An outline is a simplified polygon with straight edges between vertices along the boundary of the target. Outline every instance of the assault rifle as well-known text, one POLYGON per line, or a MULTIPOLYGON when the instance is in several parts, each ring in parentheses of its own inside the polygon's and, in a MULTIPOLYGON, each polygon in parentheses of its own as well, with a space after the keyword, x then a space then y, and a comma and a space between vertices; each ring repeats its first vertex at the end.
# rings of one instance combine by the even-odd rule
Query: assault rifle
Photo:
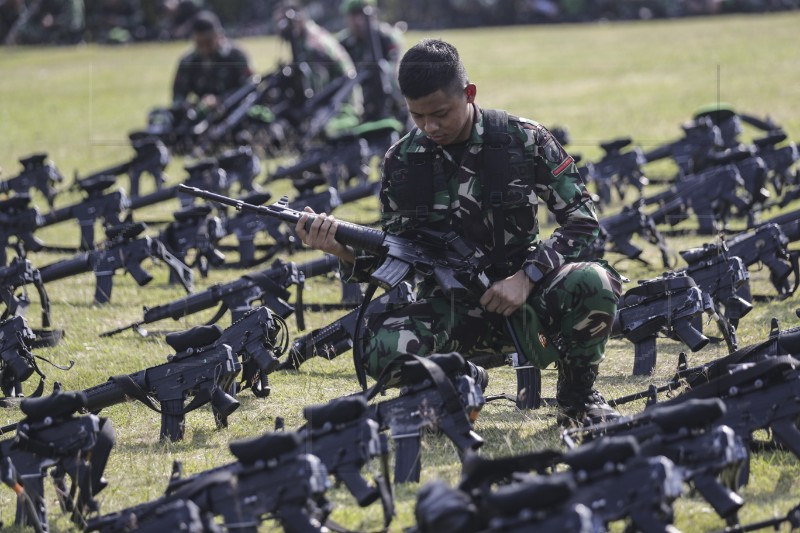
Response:
POLYGON ((44 480, 49 469, 54 480, 62 509, 72 513, 71 519, 82 528, 84 514, 97 511, 98 505, 95 497, 107 484, 102 476, 116 437, 111 422, 93 414, 74 416, 75 412, 88 406, 85 394, 72 392, 59 392, 47 397, 22 400, 20 407, 26 417, 16 424, 2 428, 0 434, 16 429, 16 437, 0 442, 0 457, 3 461, 2 470, 4 481, 13 483, 18 496, 15 526, 32 525, 37 531, 48 532, 47 508, 44 496, 44 480), (71 488, 67 488, 65 480, 67 474, 71 478, 71 488))
MULTIPOLYGON (((453 232, 444 233, 426 229, 416 229, 397 235, 340 220, 335 238, 341 243, 378 255, 381 259, 380 266, 370 275, 371 284, 390 290, 412 275, 412 271, 424 276, 432 276, 445 294, 458 298, 485 291, 490 283, 485 273, 479 269, 479 258, 476 253, 477 249, 453 232)), ((181 190, 189 194, 234 207, 238 210, 246 210, 294 224, 307 214, 290 208, 287 196, 270 206, 255 206, 242 201, 194 188, 181 186, 181 190)), ((517 336, 511 318, 505 317, 504 324, 518 354, 523 354, 529 361, 533 359, 530 348, 526 349, 517 336)), ((354 351, 354 361, 357 377, 362 388, 366 389, 366 380, 360 349, 354 351)), ((534 380, 536 384, 529 396, 538 400, 531 403, 537 408, 540 394, 539 380, 534 380)), ((308 228, 316 215, 309 215, 306 224, 308 228)))
POLYGON ((73 363, 66 367, 57 365, 46 359, 32 354, 30 350, 41 344, 35 332, 29 327, 25 318, 20 315, 3 320, 0 324, 0 384, 3 394, 7 397, 23 397, 22 384, 35 373, 41 378, 39 384, 34 392, 29 396, 34 397, 42 395, 46 377, 37 364, 36 358, 41 359, 61 370, 69 370, 73 363))
POLYGON ((565 477, 557 478, 537 477, 538 484, 533 499, 517 503, 519 513, 511 512, 505 514, 505 498, 516 499, 516 494, 507 490, 489 494, 493 504, 499 500, 502 511, 498 512, 498 508, 488 509, 488 503, 481 500, 473 501, 469 494, 457 488, 451 488, 443 480, 436 480, 426 483, 418 492, 415 510, 416 526, 406 531, 410 533, 477 533, 481 531, 498 531, 518 533, 533 531, 568 531, 578 533, 603 533, 608 530, 594 515, 590 508, 582 504, 563 505, 564 501, 576 491, 575 483, 565 477))
POLYGON ((187 477, 181 477, 181 466, 177 463, 166 491, 166 498, 189 499, 200 507, 201 512, 222 517, 227 528, 246 533, 256 533, 261 522, 268 517, 276 519, 286 531, 319 532, 332 508, 324 494, 330 486, 325 466, 316 456, 306 453, 299 437, 292 433, 273 433, 250 439, 230 442, 230 450, 238 461, 187 477))
POLYGON ((228 187, 235 182, 239 184, 239 191, 250 191, 254 190, 253 181, 261 172, 261 163, 259 158, 253 151, 252 147, 248 145, 244 145, 233 149, 227 150, 220 155, 217 159, 220 169, 226 173, 228 187))
POLYGON ((75 218, 79 221, 81 232, 80 250, 90 250, 94 248, 94 227, 97 219, 102 218, 105 225, 117 225, 121 223, 121 213, 130 207, 129 201, 123 190, 105 194, 104 191, 115 184, 115 178, 102 176, 96 179, 80 181, 79 186, 86 194, 84 200, 76 204, 51 211, 43 215, 41 228, 75 218))
POLYGON ((623 138, 600 144, 605 153, 602 159, 592 164, 588 178, 595 183, 597 193, 603 205, 611 204, 611 193, 612 187, 616 190, 620 200, 624 199, 625 185, 632 185, 641 193, 642 189, 649 183, 641 169, 647 162, 641 149, 637 147, 625 153, 620 151, 633 142, 631 138, 623 138))
POLYGON ((418 357, 400 366, 402 388, 397 398, 380 402, 371 406, 371 417, 377 421, 381 430, 390 430, 395 446, 395 483, 418 482, 421 468, 420 456, 421 434, 424 429, 441 430, 462 453, 469 449, 475 450, 483 444, 483 439, 473 431, 472 425, 485 401, 481 388, 469 374, 469 370, 463 358, 457 353, 433 355, 427 358, 418 357))
MULTIPOLYGON (((734 328, 738 326, 738 321, 752 310, 752 303, 739 294, 750 295, 749 283, 750 275, 741 258, 731 255, 727 246, 724 242, 719 246, 712 249, 704 245, 702 253, 700 248, 678 252, 689 265, 683 272, 693 279, 699 288, 713 299, 716 314, 721 313, 720 305, 724 306, 724 316, 734 328)), ((698 330, 702 331, 702 322, 700 326, 698 330)))
MULTIPOLYGON (((732 207, 736 207, 739 213, 744 213, 750 204, 750 196, 737 196, 737 189, 744 188, 744 181, 737 167, 731 163, 721 166, 713 167, 696 174, 692 174, 680 179, 666 191, 643 199, 646 205, 657 204, 663 208, 676 201, 690 207, 695 214, 699 223, 698 233, 704 235, 717 234, 717 221, 726 223, 732 207)), ((650 214, 657 225, 667 221, 667 216, 672 214, 675 209, 664 209, 650 214)))
POLYGON ((579 503, 591 509, 595 519, 604 524, 624 519, 629 521, 628 528, 633 531, 670 531, 669 524, 672 520, 672 502, 682 494, 682 473, 668 457, 643 455, 636 440, 631 437, 611 437, 587 444, 563 454, 544 453, 490 460, 477 459, 481 464, 477 467, 470 464, 476 460, 471 456, 465 460, 460 488, 478 508, 478 515, 490 520, 496 516, 501 524, 509 519, 533 515, 549 509, 568 508, 579 503), (528 475, 523 472, 540 469, 555 462, 566 465, 570 469, 546 475, 528 475), (492 490, 492 483, 513 481, 492 490))
MULTIPOLYGON (((84 531, 89 532, 96 531, 100 533, 128 533, 133 523, 138 533, 158 533, 166 531, 178 531, 190 533, 219 533, 220 529, 212 521, 201 515, 200 508, 190 500, 170 498, 163 498, 147 503, 106 515, 92 518, 88 521, 84 531)), ((231 481, 230 491, 234 489, 231 481)))
POLYGON ((386 435, 379 432, 378 423, 369 417, 369 410, 366 399, 361 394, 332 400, 326 404, 310 406, 303 408, 303 415, 307 422, 297 432, 309 453, 317 456, 330 474, 339 482, 343 483, 356 500, 359 506, 364 507, 380 499, 383 507, 384 515, 384 527, 388 527, 394 513, 394 506, 388 469, 388 459, 389 449, 386 435), (375 479, 375 485, 371 487, 359 472, 373 458, 380 458, 382 471, 375 479))
POLYGON ((20 193, 8 199, 0 201, 0 266, 6 265, 7 261, 6 248, 11 246, 10 240, 12 236, 16 238, 15 247, 22 247, 23 252, 31 251, 37 252, 43 249, 44 244, 33 235, 42 220, 36 207, 29 207, 30 197, 27 193, 20 193))
MULTIPOLYGON (((212 207, 208 205, 197 205, 184 208, 173 213, 174 221, 160 232, 159 239, 177 259, 183 262, 190 251, 194 250, 194 259, 189 267, 197 267, 202 277, 206 277, 211 266, 218 267, 224 264, 225 256, 217 247, 217 243, 224 235, 224 224, 219 217, 211 216, 212 207)), ((175 274, 170 272, 170 283, 181 282, 175 274)))
MULTIPOLYGON (((203 159, 191 165, 183 167, 189 175, 184 182, 184 185, 192 186, 220 192, 226 192, 229 186, 229 182, 226 171, 221 168, 217 160, 213 159, 203 159)), ((179 185, 176 194, 180 203, 183 208, 187 208, 191 206, 193 202, 193 198, 181 193, 182 189, 179 185)))
POLYGON ((642 454, 652 457, 662 455, 673 461, 682 472, 682 476, 714 509, 720 517, 735 524, 738 510, 744 505, 744 500, 736 493, 739 471, 749 459, 749 453, 742 440, 730 427, 719 424, 719 420, 726 412, 726 404, 717 398, 699 400, 693 400, 672 406, 656 406, 642 414, 620 420, 600 423, 591 427, 566 430, 561 437, 569 447, 574 449, 576 445, 572 437, 581 437, 583 442, 609 437, 633 437, 639 444, 642 454))
MULTIPOLYGON (((758 155, 763 160, 770 171, 770 180, 778 195, 782 194, 786 185, 796 182, 796 176, 792 174, 792 169, 800 158, 800 153, 797 146, 793 141, 779 148, 776 146, 787 139, 786 133, 781 130, 775 130, 764 137, 752 140, 758 155)), ((780 202, 781 207, 787 205, 791 200, 785 200, 792 195, 788 194, 780 202)))
POLYGON ((666 144, 644 153, 644 158, 647 162, 651 162, 670 157, 679 168, 679 176, 688 176, 704 169, 707 165, 707 159, 710 154, 723 147, 723 142, 720 130, 709 117, 699 117, 692 122, 681 126, 684 132, 683 138, 666 144))
MULTIPOLYGON (((726 404, 726 411, 715 423, 727 425, 749 445, 755 445, 753 433, 760 429, 770 429, 773 440, 792 452, 795 456, 800 457, 800 431, 796 425, 800 411, 800 405, 796 400, 800 392, 800 361, 790 356, 776 356, 763 359, 752 364, 730 367, 716 378, 685 392, 670 400, 656 405, 667 407, 676 406, 695 399, 720 399, 726 404)), ((749 469, 745 463, 738 478, 740 486, 747 482, 749 469)), ((586 428, 590 433, 593 428, 586 428)), ((646 411, 642 416, 648 416, 646 411)))
POLYGON ((158 138, 146 132, 133 132, 128 135, 135 154, 129 161, 103 169, 81 179, 80 181, 87 180, 93 180, 103 177, 118 176, 126 173, 129 177, 130 193, 131 198, 139 197, 141 174, 148 173, 153 177, 157 190, 161 190, 165 181, 164 171, 170 160, 170 154, 165 144, 158 138))
MULTIPOLYGON (((800 281, 800 271, 797 255, 789 253, 787 249, 788 239, 779 226, 773 223, 767 223, 756 228, 739 234, 725 241, 728 251, 728 256, 735 256, 740 258, 746 267, 760 263, 766 266, 770 272, 770 280, 778 294, 782 298, 786 298, 795 292, 800 281), (789 278, 792 273, 795 278, 794 286, 790 286, 789 278)), ((715 243, 708 243, 700 247, 681 252, 682 256, 690 266, 720 254, 722 245, 715 243)), ((747 301, 752 298, 744 285, 738 294, 747 301)))
POLYGON ((369 158, 367 141, 352 135, 344 135, 333 139, 329 139, 323 144, 315 146, 304 152, 301 158, 291 166, 285 167, 278 167, 270 176, 270 181, 274 181, 288 178, 295 180, 306 178, 312 175, 323 175, 328 183, 336 189, 341 189, 352 179, 362 182, 366 180, 369 172, 369 168, 367 163, 369 158))
POLYGON ((104 304, 110 301, 113 284, 113 277, 116 271, 122 269, 133 277, 139 286, 143 286, 151 282, 153 278, 140 264, 147 258, 163 260, 188 293, 193 291, 193 277, 191 269, 171 253, 160 240, 146 236, 139 236, 147 229, 144 223, 126 223, 106 229, 107 242, 99 249, 80 253, 74 257, 44 266, 40 270, 42 282, 46 283, 88 272, 94 272, 96 279, 96 287, 94 297, 94 304, 104 304))
MULTIPOLYGON (((359 309, 354 309, 332 323, 312 331, 292 341, 288 350, 286 360, 281 363, 278 370, 297 369, 307 360, 316 356, 332 359, 349 350, 353 347, 354 337, 359 309)), ((396 305, 404 305, 414 301, 414 295, 411 285, 403 282, 367 304, 365 316, 377 313, 382 313, 396 305)))
POLYGON ((22 171, 16 176, 0 182, 0 192, 6 193, 12 191, 18 194, 24 193, 28 194, 32 188, 38 189, 45 197, 52 210, 57 192, 53 185, 63 182, 63 177, 51 162, 46 162, 47 153, 37 153, 19 160, 23 167, 22 171))
POLYGON ((216 323, 229 309, 234 322, 250 311, 254 302, 259 301, 282 318, 288 317, 292 312, 297 311, 299 329, 303 329, 301 294, 305 278, 327 273, 338 267, 338 260, 333 256, 328 255, 324 258, 298 265, 277 260, 267 269, 247 274, 231 282, 213 285, 204 291, 196 293, 163 305, 144 308, 144 315, 141 321, 101 334, 101 338, 111 336, 132 328, 144 336, 148 333, 140 326, 169 318, 179 320, 189 315, 219 306, 217 313, 208 323, 216 323), (297 309, 286 302, 290 295, 288 288, 292 285, 298 285, 298 302, 297 309))
MULTIPOLYGON (((33 284, 39 296, 42 312, 42 328, 51 328, 50 302, 39 271, 32 266, 29 260, 19 257, 15 257, 8 266, 0 267, 0 299, 6 307, 0 318, 0 320, 5 320, 10 317, 24 315, 31 302, 25 291, 20 295, 16 294, 17 289, 33 284)), ((57 343, 61 335, 54 330, 52 339, 57 343)))
POLYGON ((781 332, 778 320, 773 317, 769 337, 764 341, 746 346, 730 354, 695 367, 689 368, 685 353, 679 354, 676 372, 672 378, 665 384, 661 386, 650 385, 650 389, 608 401, 611 406, 620 405, 641 399, 648 399, 648 405, 656 403, 659 393, 669 392, 686 387, 693 388, 702 385, 723 375, 727 375, 733 366, 756 362, 774 356, 800 354, 800 328, 793 328, 781 332))
MULTIPOLYGON (((657 355, 656 346, 656 337, 660 333, 683 342, 694 352, 699 350, 709 343, 709 339, 696 329, 692 323, 693 319, 704 312, 718 320, 710 299, 685 272, 667 272, 662 277, 638 282, 639 286, 630 289, 620 299, 619 306, 612 328, 612 335, 623 336, 635 345, 633 375, 650 375, 655 367, 657 355)), ((720 327, 724 335, 728 334, 728 327, 720 327)))
POLYGON ((636 207, 625 206, 621 213, 600 219, 600 234, 590 247, 583 252, 580 258, 585 260, 602 258, 606 250, 606 245, 610 243, 609 252, 618 253, 632 259, 637 260, 648 266, 648 262, 640 257, 643 250, 631 242, 633 235, 638 234, 659 248, 664 268, 670 268, 669 252, 665 241, 652 217, 644 213, 642 207, 639 203, 636 207))

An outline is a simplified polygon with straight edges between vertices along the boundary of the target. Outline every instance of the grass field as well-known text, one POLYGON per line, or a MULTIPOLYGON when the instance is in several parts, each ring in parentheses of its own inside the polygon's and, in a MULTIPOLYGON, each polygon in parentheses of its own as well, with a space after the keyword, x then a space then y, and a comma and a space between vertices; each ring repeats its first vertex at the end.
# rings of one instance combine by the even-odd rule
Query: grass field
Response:
MULTIPOLYGON (((800 139, 797 88, 800 84, 800 62, 796 37, 800 14, 708 18, 643 23, 511 28, 437 32, 430 35, 445 38, 458 46, 483 106, 504 108, 548 125, 566 125, 573 139, 568 149, 593 161, 601 154, 597 142, 630 135, 646 148, 680 137, 679 125, 699 106, 720 99, 756 116, 768 114, 785 128, 791 139, 800 139)), ((130 157, 126 133, 144 126, 148 108, 167 103, 173 70, 185 44, 149 44, 120 48, 4 49, 0 57, 0 158, 4 178, 18 174, 17 157, 44 150, 69 179, 75 170, 84 174, 130 157)), ((159 416, 135 402, 104 410, 118 433, 106 475, 111 485, 100 496, 102 512, 111 512, 161 495, 175 460, 181 460, 189 474, 230 461, 227 442, 271 430, 279 415, 289 428, 300 425, 302 407, 356 391, 350 355, 332 361, 311 360, 297 372, 271 375, 272 395, 263 401, 243 392, 241 408, 231 416, 229 429, 217 431, 206 408, 188 415, 186 440, 173 444, 158 442, 159 416)), ((166 284, 166 269, 147 266, 157 278, 142 290, 128 277, 116 277, 111 305, 92 307, 94 276, 84 275, 48 286, 55 320, 68 334, 59 346, 38 352, 61 363, 73 358, 75 366, 69 373, 43 366, 51 381, 61 381, 68 390, 99 384, 111 375, 131 372, 162 362, 169 350, 161 337, 141 338, 131 333, 100 340, 97 333, 140 318, 142 306, 160 304, 183 295, 180 289, 166 284)), ((498 456, 559 446, 553 409, 519 412, 510 404, 492 403, 483 410, 475 429, 486 439, 485 455, 498 456)), ((781 515, 800 500, 800 463, 787 452, 770 452, 753 458, 751 483, 742 493, 748 503, 740 514, 745 522, 781 515)), ((633 349, 628 341, 611 340, 598 385, 608 398, 632 392, 670 377, 681 346, 670 341, 659 342, 659 364, 652 379, 630 377, 633 349)), ((796 300, 761 302, 741 323, 740 339, 743 346, 766 337, 770 317, 778 317, 786 328, 796 324, 796 300)), ((429 436, 423 440, 423 481, 441 477, 454 483, 460 472, 455 448, 445 439, 429 436)), ((380 528, 379 508, 359 509, 346 491, 337 488, 330 493, 336 507, 333 519, 357 531, 380 528)), ((685 531, 708 531, 725 527, 703 500, 691 495, 677 503, 676 526, 685 531)), ((268 71, 289 53, 270 37, 242 41, 258 71, 268 71)), ((416 484, 397 488, 398 513, 391 530, 398 531, 412 524, 416 484)), ((51 244, 78 246, 78 229, 74 221, 45 229, 40 238, 51 244)), ((307 284, 306 301, 334 301, 339 291, 336 281, 314 279, 307 284)), ((371 199, 343 207, 337 216, 356 221, 375 220, 378 203, 371 199)), ((492 370, 488 394, 515 391, 514 372, 510 369, 492 370)), ((617 267, 633 281, 660 275, 662 267, 646 268, 624 260, 617 267)), ((70 523, 58 513, 51 488, 47 495, 54 531, 70 531, 70 523)), ((0 490, 0 519, 7 524, 14 520, 12 492, 0 490)), ((176 201, 145 211, 138 217, 145 220, 163 219, 178 207, 176 201)), ((774 294, 765 271, 757 271, 751 278, 754 294, 774 294)), ((721 345, 712 345, 689 357, 693 365, 725 354, 721 345)), ((243 272, 224 270, 199 281, 199 289, 237 277, 243 272)), ((704 242, 702 238, 668 238, 674 252, 704 242)), ((308 327, 317 327, 337 318, 337 313, 307 315, 308 327)), ((183 179, 182 162, 175 159, 168 170, 171 182, 183 179)), ((64 256, 43 253, 30 256, 35 265, 44 265, 64 256)), ((157 324, 156 328, 178 328, 202 323, 210 314, 179 324, 157 324)), ((555 373, 544 371, 544 394, 554 394, 555 373)), ((56 207, 71 204, 78 195, 68 192, 58 198, 56 207)), ((2 412, 3 424, 18 420, 18 411, 2 412)), ((658 266, 656 249, 646 248, 647 259, 658 266)), ((665 165, 652 167, 653 174, 667 174, 673 170, 665 165)), ((408 44, 426 35, 410 33, 408 44)), ((633 413, 642 405, 628 405, 624 412, 633 413)), ((36 308, 28 316, 38 326, 36 308)), ((314 255, 300 254, 298 262, 314 255)))

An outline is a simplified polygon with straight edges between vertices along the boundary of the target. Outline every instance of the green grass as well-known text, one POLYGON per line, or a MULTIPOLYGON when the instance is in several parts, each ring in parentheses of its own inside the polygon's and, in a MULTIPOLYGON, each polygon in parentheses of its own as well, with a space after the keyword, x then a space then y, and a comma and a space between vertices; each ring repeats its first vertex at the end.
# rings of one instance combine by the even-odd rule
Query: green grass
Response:
MULTIPOLYGON (((597 142, 630 135, 646 148, 680 137, 679 124, 688 119, 695 108, 720 98, 751 114, 768 115, 785 127, 791 139, 800 139, 800 116, 796 110, 800 68, 796 47, 797 14, 634 23, 447 31, 427 35, 447 38, 459 47, 483 106, 505 108, 548 125, 567 125, 574 141, 569 150, 595 160, 600 154, 597 142)), ((130 157, 126 133, 144 125, 148 108, 167 103, 173 70, 184 44, 150 44, 133 47, 102 48, 4 49, 0 59, 0 161, 6 178, 18 173, 17 157, 45 150, 65 175, 84 174, 130 157)), ((134 402, 105 410, 119 436, 106 473, 110 483, 99 499, 105 513, 157 497, 163 490, 175 459, 191 474, 231 460, 227 442, 271 430, 278 415, 292 428, 300 424, 302 407, 356 391, 349 353, 333 362, 311 360, 298 372, 271 375, 272 396, 260 401, 245 392, 227 430, 216 431, 207 408, 188 414, 186 440, 172 445, 157 441, 159 416, 134 402)), ((74 390, 100 383, 110 375, 131 372, 162 362, 169 351, 162 338, 124 334, 112 339, 98 339, 97 333, 139 318, 142 306, 163 303, 183 295, 179 288, 168 286, 164 267, 148 267, 157 278, 143 290, 128 277, 116 277, 112 305, 92 307, 94 280, 89 274, 48 286, 57 325, 68 331, 61 345, 39 353, 60 362, 75 359, 75 368, 65 372, 43 366, 49 377, 74 390)), ((493 403, 484 408, 475 429, 486 439, 483 454, 497 456, 559 446, 553 410, 518 412, 511 404, 493 403)), ((783 513, 800 500, 800 463, 788 453, 759 454, 753 459, 751 484, 742 492, 748 502, 740 516, 747 522, 783 513)), ((653 378, 631 377, 632 345, 616 339, 610 342, 598 387, 610 398, 629 393, 670 377, 681 346, 668 340, 659 343, 659 362, 653 378)), ((794 300, 760 303, 740 324, 742 345, 764 339, 773 316, 786 327, 794 325, 794 300)), ((423 440, 423 482, 438 477, 454 482, 459 476, 458 458, 450 442, 430 435, 423 440)), ((332 518, 354 529, 377 529, 381 521, 379 508, 359 509, 343 489, 331 491, 336 508, 332 518)), ((684 531, 714 530, 724 526, 704 501, 692 495, 677 504, 676 525, 684 531)), ((242 41, 258 71, 268 71, 289 54, 270 37, 242 41)), ((391 529, 398 531, 412 523, 416 484, 397 488, 398 514, 391 529)), ((42 239, 49 243, 78 245, 78 225, 66 223, 43 230, 42 239)), ((334 280, 316 279, 308 282, 306 301, 335 301, 338 289, 334 280)), ((377 202, 367 200, 337 212, 341 218, 366 221, 376 218, 377 202)), ((514 372, 510 369, 492 370, 488 394, 515 390, 514 372)), ((648 268, 625 261, 617 265, 633 282, 661 274, 660 266, 648 268)), ((54 531, 70 531, 70 523, 58 513, 53 494, 47 492, 54 531)), ((765 271, 751 273, 754 294, 774 294, 765 271)), ((0 490, 0 520, 13 522, 12 493, 0 490)), ((178 206, 176 201, 141 213, 141 219, 163 219, 178 206)), ((712 345, 690 357, 692 365, 723 355, 720 345, 712 345)), ((215 270, 198 288, 233 279, 243 272, 215 270)), ((702 238, 668 238, 669 247, 676 251, 703 242, 702 238)), ((307 315, 309 329, 332 321, 337 313, 307 315)), ((175 159, 168 170, 172 183, 182 178, 181 161, 175 159)), ((63 257, 53 254, 35 254, 30 258, 38 266, 63 257)), ((544 394, 554 394, 554 372, 544 371, 544 394)), ((204 316, 156 328, 176 328, 202 323, 204 316)), ((646 257, 657 266, 657 250, 646 245, 646 257)), ((3 424, 19 419, 17 411, 4 411, 3 424)), ((77 199, 73 193, 58 198, 57 207, 77 199)), ((652 173, 670 173, 668 164, 653 167, 652 173)), ((408 34, 408 44, 426 35, 408 34)), ((624 412, 633 413, 642 405, 628 405, 624 412)), ((29 317, 38 325, 35 308, 29 317)))

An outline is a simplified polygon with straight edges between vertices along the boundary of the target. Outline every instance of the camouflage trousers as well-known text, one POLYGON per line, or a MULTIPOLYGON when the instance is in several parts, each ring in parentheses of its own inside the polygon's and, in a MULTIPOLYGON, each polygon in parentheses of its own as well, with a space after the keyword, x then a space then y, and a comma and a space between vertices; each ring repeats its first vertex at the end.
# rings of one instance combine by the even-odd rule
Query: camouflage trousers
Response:
MULTIPOLYGON (((426 355, 456 351, 466 357, 478 353, 510 353, 516 351, 505 329, 501 316, 484 310, 477 300, 455 300, 434 292, 432 296, 401 307, 367 316, 362 341, 367 373, 375 379, 395 358, 404 354, 426 355)), ((527 301, 537 315, 544 334, 558 346, 560 356, 580 364, 587 365, 601 361, 609 337, 621 289, 621 280, 598 263, 567 263, 537 282, 527 301)))

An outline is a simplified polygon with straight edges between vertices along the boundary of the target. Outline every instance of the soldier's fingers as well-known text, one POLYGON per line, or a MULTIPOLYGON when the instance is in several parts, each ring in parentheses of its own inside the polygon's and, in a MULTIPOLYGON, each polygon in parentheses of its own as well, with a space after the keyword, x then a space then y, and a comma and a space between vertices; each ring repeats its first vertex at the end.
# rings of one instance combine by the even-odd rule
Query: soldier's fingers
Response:
POLYGON ((486 308, 492 299, 493 295, 493 291, 491 287, 485 291, 481 297, 479 301, 480 304, 486 308))
POLYGON ((308 213, 315 214, 315 212, 311 207, 307 206, 305 206, 304 209, 304 211, 308 213))
POLYGON ((308 235, 306 230, 305 225, 308 220, 308 215, 301 215, 296 224, 295 230, 299 237, 305 242, 308 235))

